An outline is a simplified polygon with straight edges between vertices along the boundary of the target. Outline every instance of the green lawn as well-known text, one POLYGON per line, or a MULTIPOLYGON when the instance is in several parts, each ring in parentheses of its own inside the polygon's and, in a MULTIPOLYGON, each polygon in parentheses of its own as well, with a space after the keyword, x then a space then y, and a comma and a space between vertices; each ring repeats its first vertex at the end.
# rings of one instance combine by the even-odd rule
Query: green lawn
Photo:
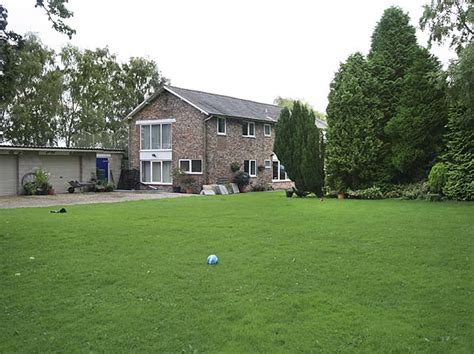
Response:
POLYGON ((473 313, 474 305, 473 274, 474 204, 449 202, 435 203, 416 201, 349 201, 286 198, 279 192, 210 197, 185 198, 97 205, 69 206, 67 214, 49 214, 50 208, 0 210, 0 352, 79 351, 255 352, 310 351, 406 352, 411 351, 473 353, 473 313), (213 253, 220 257, 220 265, 206 266, 206 257, 213 253))

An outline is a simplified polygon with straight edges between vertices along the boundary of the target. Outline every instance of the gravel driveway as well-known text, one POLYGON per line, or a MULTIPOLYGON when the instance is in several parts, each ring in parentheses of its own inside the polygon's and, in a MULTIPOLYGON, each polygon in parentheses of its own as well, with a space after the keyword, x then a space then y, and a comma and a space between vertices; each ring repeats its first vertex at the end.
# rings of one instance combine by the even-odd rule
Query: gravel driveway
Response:
POLYGON ((170 193, 165 192, 143 191, 113 191, 115 192, 101 193, 85 193, 61 194, 49 196, 14 196, 0 197, 0 209, 11 208, 38 207, 57 206, 83 204, 104 203, 111 203, 137 200, 154 199, 196 196, 192 194, 170 193))

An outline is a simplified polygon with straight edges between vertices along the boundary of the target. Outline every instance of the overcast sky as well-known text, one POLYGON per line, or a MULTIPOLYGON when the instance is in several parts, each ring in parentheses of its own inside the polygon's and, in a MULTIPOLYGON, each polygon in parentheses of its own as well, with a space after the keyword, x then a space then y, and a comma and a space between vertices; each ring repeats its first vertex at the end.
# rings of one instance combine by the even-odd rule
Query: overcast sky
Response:
MULTIPOLYGON (((418 28, 418 20, 422 13, 422 6, 431 0, 335 0, 331 1, 301 0, 282 1, 276 0, 127 0, 70 0, 68 6, 74 13, 74 17, 66 22, 78 32, 71 41, 74 46, 91 49, 107 46, 124 61, 131 56, 142 56, 156 61, 162 73, 176 86, 222 94, 270 103, 278 96, 303 99, 323 113, 326 109, 330 83, 341 62, 357 50, 367 55, 370 45, 370 35, 385 9, 392 5, 399 6, 410 15, 413 25, 418 28)), ((36 32, 47 46, 58 49, 69 41, 67 37, 52 30, 42 10, 34 8, 35 0, 0 0, 9 10, 9 29, 19 33, 36 32)), ((432 52, 445 64, 455 54, 446 48, 433 48, 432 52)), ((419 44, 426 45, 427 34, 417 30, 419 44)))

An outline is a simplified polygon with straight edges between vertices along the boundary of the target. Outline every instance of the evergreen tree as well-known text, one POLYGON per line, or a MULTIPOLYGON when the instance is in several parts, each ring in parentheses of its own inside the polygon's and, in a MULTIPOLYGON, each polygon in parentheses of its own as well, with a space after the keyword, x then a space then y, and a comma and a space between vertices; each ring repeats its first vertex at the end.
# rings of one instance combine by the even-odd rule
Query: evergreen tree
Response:
POLYGON ((443 146, 443 136, 447 121, 446 88, 445 78, 442 74, 441 67, 437 59, 429 54, 426 49, 419 48, 412 64, 405 74, 401 86, 402 90, 398 103, 396 116, 389 120, 385 129, 391 145, 391 164, 394 172, 393 177, 396 182, 413 182, 425 179, 437 156, 441 153, 443 146))
POLYGON ((369 66, 362 54, 357 53, 350 56, 345 63, 341 64, 340 68, 331 84, 327 114, 328 127, 327 136, 327 172, 329 185, 341 192, 348 188, 356 189, 367 187, 380 178, 380 158, 379 153, 383 142, 377 137, 376 125, 382 118, 382 112, 377 108, 380 103, 377 97, 373 93, 376 83, 371 74, 369 66))
POLYGON ((464 200, 474 200, 474 43, 471 43, 462 50, 458 62, 453 64, 450 68, 450 80, 452 84, 450 88, 450 111, 448 124, 447 145, 447 152, 445 156, 445 160, 448 168, 447 181, 443 191, 446 196, 453 199, 464 200))
POLYGON ((379 107, 383 115, 375 124, 377 135, 383 142, 384 144, 380 152, 383 162, 380 166, 381 171, 383 171, 385 176, 383 179, 390 180, 393 174, 390 161, 390 140, 386 135, 384 130, 386 125, 397 113, 397 109, 403 89, 403 81, 406 74, 414 61, 418 47, 416 39, 415 28, 409 24, 409 16, 397 7, 390 7, 384 11, 383 15, 376 27, 372 36, 371 48, 369 53, 368 58, 373 75, 377 80, 377 85, 372 94, 377 96, 379 103, 379 107))
POLYGON ((322 196, 322 188, 324 184, 324 156, 323 139, 322 134, 316 126, 314 113, 303 104, 296 101, 291 110, 286 107, 282 109, 279 119, 276 125, 276 134, 274 146, 274 150, 285 169, 290 179, 294 181, 295 185, 298 190, 312 192, 319 196, 322 196))

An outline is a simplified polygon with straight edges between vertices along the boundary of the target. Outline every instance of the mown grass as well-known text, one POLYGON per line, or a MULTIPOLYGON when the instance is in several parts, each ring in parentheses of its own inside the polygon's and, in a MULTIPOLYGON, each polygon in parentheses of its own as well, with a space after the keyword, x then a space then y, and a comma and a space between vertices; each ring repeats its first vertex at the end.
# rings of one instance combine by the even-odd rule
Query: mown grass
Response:
POLYGON ((68 214, 49 214, 50 208, 0 210, 0 352, 76 351, 113 352, 133 351, 208 352, 356 351, 361 352, 473 352, 473 271, 474 205, 465 203, 436 203, 392 200, 376 201, 349 201, 285 198, 282 193, 250 193, 243 195, 173 199, 67 207, 68 214), (221 260, 218 266, 206 266, 205 261, 208 254, 217 254, 221 260))

